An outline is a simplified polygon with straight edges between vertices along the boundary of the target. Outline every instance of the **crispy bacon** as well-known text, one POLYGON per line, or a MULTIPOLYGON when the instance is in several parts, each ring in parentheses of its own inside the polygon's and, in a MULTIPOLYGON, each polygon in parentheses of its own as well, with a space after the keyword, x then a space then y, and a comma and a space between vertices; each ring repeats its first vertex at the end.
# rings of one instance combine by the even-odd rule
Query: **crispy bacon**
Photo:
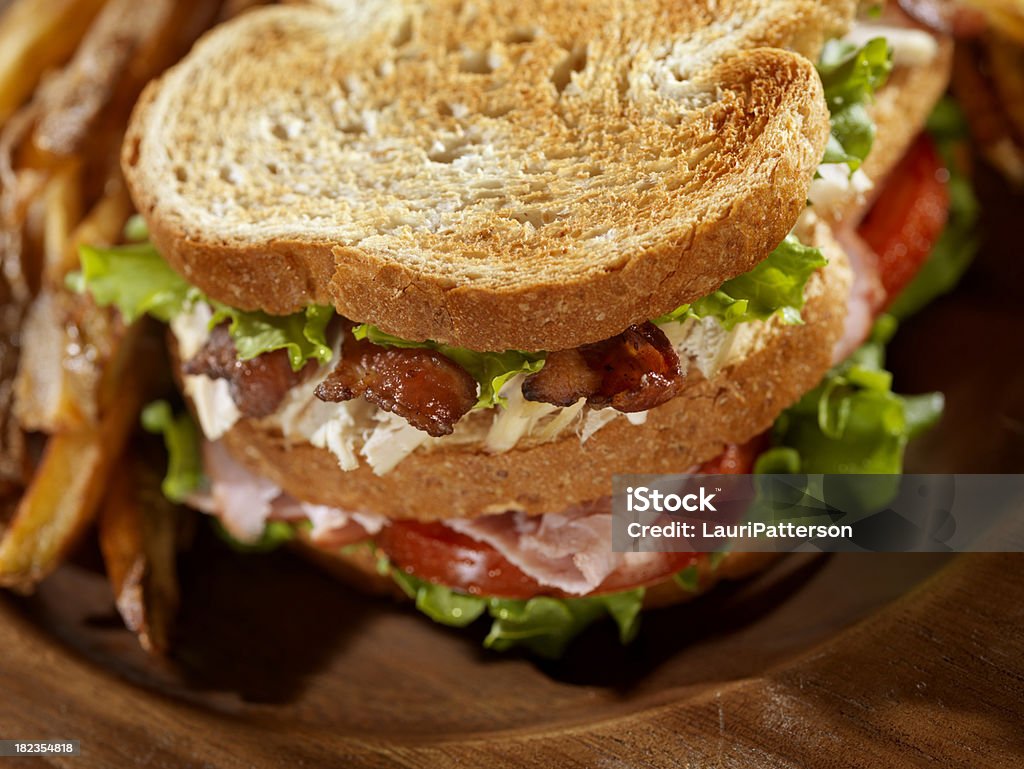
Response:
POLYGON ((339 402, 362 396, 382 409, 403 417, 414 427, 437 437, 452 433, 455 425, 475 404, 477 399, 477 383, 462 367, 436 351, 422 348, 388 348, 346 335, 341 357, 335 368, 316 389, 316 396, 324 401, 339 402))
POLYGON ((550 353, 542 370, 528 377, 523 384, 523 395, 527 400, 550 403, 559 406, 569 406, 584 397, 593 408, 610 407, 623 412, 644 411, 666 402, 678 394, 685 380, 677 354, 663 331, 652 323, 647 322, 630 328, 613 338, 574 349, 550 353))
POLYGON ((187 375, 204 375, 214 379, 220 378, 228 380, 232 397, 242 414, 247 417, 260 418, 274 413, 289 390, 303 381, 311 369, 311 363, 298 372, 292 369, 286 350, 276 350, 245 361, 238 359, 235 345, 228 332, 228 324, 224 323, 213 329, 206 343, 195 356, 184 364, 183 373, 187 375))

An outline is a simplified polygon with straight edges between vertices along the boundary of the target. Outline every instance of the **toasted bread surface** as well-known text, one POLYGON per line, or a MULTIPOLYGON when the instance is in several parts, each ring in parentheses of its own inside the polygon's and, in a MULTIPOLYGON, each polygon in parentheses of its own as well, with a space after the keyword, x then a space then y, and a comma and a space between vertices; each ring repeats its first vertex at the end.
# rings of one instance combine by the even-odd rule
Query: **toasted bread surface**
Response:
POLYGON ((800 212, 828 134, 828 114, 812 61, 826 36, 841 32, 853 13, 853 0, 735 0, 731 2, 506 0, 470 4, 447 0, 347 2, 318 7, 267 7, 249 12, 209 33, 181 63, 147 89, 133 115, 122 158, 126 179, 157 246, 175 268, 215 299, 243 308, 286 314, 311 303, 333 304, 343 315, 409 339, 429 338, 478 350, 566 348, 604 338, 708 293, 764 258, 786 234, 800 212))

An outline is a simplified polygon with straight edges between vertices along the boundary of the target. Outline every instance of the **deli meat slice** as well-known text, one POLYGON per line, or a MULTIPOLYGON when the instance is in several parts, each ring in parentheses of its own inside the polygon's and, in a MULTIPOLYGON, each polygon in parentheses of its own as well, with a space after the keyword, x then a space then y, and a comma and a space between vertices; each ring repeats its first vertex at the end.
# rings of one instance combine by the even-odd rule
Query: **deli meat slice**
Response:
POLYGON ((232 537, 242 542, 254 542, 262 536, 268 522, 273 520, 296 521, 309 521, 312 525, 310 536, 314 543, 327 547, 340 547, 367 539, 382 528, 385 519, 368 513, 354 512, 297 501, 270 481, 254 474, 234 460, 220 442, 206 441, 202 449, 206 474, 211 479, 208 492, 193 495, 188 501, 193 506, 216 517, 232 537))
POLYGON ((651 563, 665 557, 660 553, 617 553, 612 551, 612 522, 610 497, 588 505, 576 507, 562 513, 550 513, 539 516, 527 516, 517 512, 483 516, 472 520, 456 519, 443 522, 449 528, 491 546, 525 574, 540 584, 573 595, 585 595, 593 592, 614 573, 628 583, 630 573, 635 572, 640 580, 647 574, 651 563))
POLYGON ((469 373, 455 362, 435 351, 422 348, 393 348, 377 345, 348 335, 344 340, 341 357, 336 367, 316 389, 316 396, 323 401, 340 402, 362 396, 382 409, 404 418, 414 427, 436 438, 452 433, 457 422, 474 407, 477 400, 477 383, 469 373))
POLYGON ((272 515, 274 502, 281 494, 281 490, 269 480, 256 476, 232 459, 225 448, 218 442, 205 442, 203 446, 203 456, 205 472, 210 479, 210 490, 205 499, 190 499, 191 503, 203 510, 216 516, 231 536, 243 542, 250 542, 259 539, 272 515))
POLYGON ((523 395, 527 400, 548 403, 563 407, 570 406, 583 397, 592 408, 608 407, 624 412, 646 411, 675 397, 681 390, 685 380, 675 348, 663 331, 650 321, 630 327, 622 333, 609 339, 577 348, 549 353, 543 369, 524 380, 523 395))
POLYGON ((847 359, 868 337, 885 300, 885 291, 881 281, 877 254, 851 229, 836 233, 837 238, 847 253, 854 277, 848 302, 843 334, 834 347, 832 359, 834 365, 847 359))

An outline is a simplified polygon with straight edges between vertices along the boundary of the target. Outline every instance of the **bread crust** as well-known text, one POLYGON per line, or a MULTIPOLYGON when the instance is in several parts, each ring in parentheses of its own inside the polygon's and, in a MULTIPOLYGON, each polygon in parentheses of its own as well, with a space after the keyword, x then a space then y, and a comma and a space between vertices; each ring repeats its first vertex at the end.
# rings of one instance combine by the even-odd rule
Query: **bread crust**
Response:
MULTIPOLYGON (((852 0, 746 0, 732 15, 744 21, 716 46, 713 3, 665 3, 650 8, 625 0, 608 0, 583 13, 548 0, 497 3, 490 16, 467 26, 451 0, 400 4, 412 20, 402 43, 441 57, 445 34, 460 35, 457 47, 486 49, 503 61, 518 56, 572 64, 560 91, 531 68, 453 74, 447 58, 440 58, 407 83, 372 74, 406 67, 395 41, 401 19, 388 11, 360 37, 351 31, 354 4, 341 2, 334 13, 315 8, 263 8, 242 16, 211 32, 183 62, 147 88, 132 117, 122 162, 132 198, 150 226, 153 241, 173 267, 213 298, 246 309, 288 314, 312 303, 333 305, 345 316, 409 339, 432 339, 477 350, 555 350, 599 340, 707 294, 763 259, 788 232, 799 213, 828 135, 828 113, 812 62, 824 38, 850 21, 852 0), (272 174, 266 156, 278 146, 268 140, 239 148, 229 137, 252 136, 268 112, 315 111, 324 99, 356 99, 336 84, 356 75, 390 96, 406 127, 366 146, 365 158, 387 146, 479 130, 494 132, 496 152, 510 152, 507 165, 525 164, 539 152, 547 170, 527 177, 557 209, 551 221, 521 222, 515 217, 541 193, 522 193, 515 175, 500 177, 501 206, 474 198, 465 215, 452 218, 439 209, 446 196, 461 194, 467 181, 452 182, 451 161, 413 164, 409 150, 394 167, 381 159, 373 179, 395 179, 411 173, 429 193, 421 203, 440 217, 436 228, 402 225, 390 233, 378 232, 382 207, 409 203, 399 194, 358 187, 352 199, 372 202, 372 210, 343 221, 330 195, 298 195, 289 218, 277 176, 305 169, 293 151, 272 174), (663 45, 676 45, 701 62, 698 71, 680 73, 682 94, 673 102, 645 82, 671 70, 663 45), (427 88, 459 94, 471 117, 425 116, 427 88), (549 31, 529 42, 514 43, 499 22, 541 18, 549 31), (324 80, 319 102, 311 104, 290 98, 310 77, 324 80), (612 29, 633 35, 641 53, 627 56, 612 29), (508 98, 509 111, 500 115, 490 100, 495 87, 508 98), (429 13, 454 24, 450 33, 421 20, 429 13), (601 25, 608 13, 626 25, 601 25), (266 53, 256 62, 250 52, 256 45, 266 53), (575 55, 572 39, 589 41, 575 55), (262 153, 259 163, 235 159, 262 153), (237 171, 246 182, 228 182, 237 171)), ((347 132, 310 118, 304 130, 318 142, 305 150, 319 158, 332 143, 355 141, 347 132)), ((381 131, 394 130, 383 110, 377 118, 381 131)), ((346 170, 327 165, 320 177, 346 170)))
POLYGON ((817 384, 831 365, 831 351, 841 332, 851 277, 842 253, 833 242, 825 247, 831 263, 809 280, 803 325, 785 325, 775 321, 760 347, 710 380, 699 378, 678 397, 648 412, 646 423, 638 426, 616 418, 583 443, 573 431, 549 442, 492 455, 470 445, 413 452, 388 473, 378 477, 365 462, 353 471, 341 471, 333 454, 306 443, 295 444, 258 422, 242 419, 222 439, 233 456, 257 475, 267 477, 293 496, 309 502, 382 515, 394 519, 436 520, 468 517, 511 509, 539 515, 611 494, 612 474, 681 472, 719 455, 727 443, 743 443, 769 428, 780 412, 817 384))

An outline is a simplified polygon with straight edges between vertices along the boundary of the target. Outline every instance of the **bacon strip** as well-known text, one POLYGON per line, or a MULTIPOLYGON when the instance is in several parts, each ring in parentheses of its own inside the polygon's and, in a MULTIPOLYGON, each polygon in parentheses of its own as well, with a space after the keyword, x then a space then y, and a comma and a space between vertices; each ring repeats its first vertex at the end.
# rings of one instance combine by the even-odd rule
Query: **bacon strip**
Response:
POLYGON ((457 421, 474 407, 477 399, 477 383, 462 367, 436 351, 422 348, 388 348, 349 336, 344 339, 341 358, 335 368, 316 389, 315 395, 323 401, 340 402, 362 396, 382 409, 403 417, 414 427, 436 437, 451 434, 457 421))
POLYGON ((528 377, 523 384, 523 394, 526 399, 566 407, 584 397, 593 408, 610 407, 623 412, 645 411, 671 399, 679 393, 685 381, 675 349, 662 330, 652 323, 648 322, 630 327, 614 338, 573 349, 550 353, 543 369, 528 377))
POLYGON ((223 323, 213 329, 207 342, 194 357, 183 365, 183 373, 187 375, 204 375, 214 379, 222 378, 229 382, 232 398, 244 416, 252 418, 261 418, 274 413, 289 390, 303 381, 311 369, 309 364, 298 372, 293 371, 286 351, 282 349, 263 354, 253 359, 242 361, 238 360, 236 347, 228 332, 228 323, 223 323))

